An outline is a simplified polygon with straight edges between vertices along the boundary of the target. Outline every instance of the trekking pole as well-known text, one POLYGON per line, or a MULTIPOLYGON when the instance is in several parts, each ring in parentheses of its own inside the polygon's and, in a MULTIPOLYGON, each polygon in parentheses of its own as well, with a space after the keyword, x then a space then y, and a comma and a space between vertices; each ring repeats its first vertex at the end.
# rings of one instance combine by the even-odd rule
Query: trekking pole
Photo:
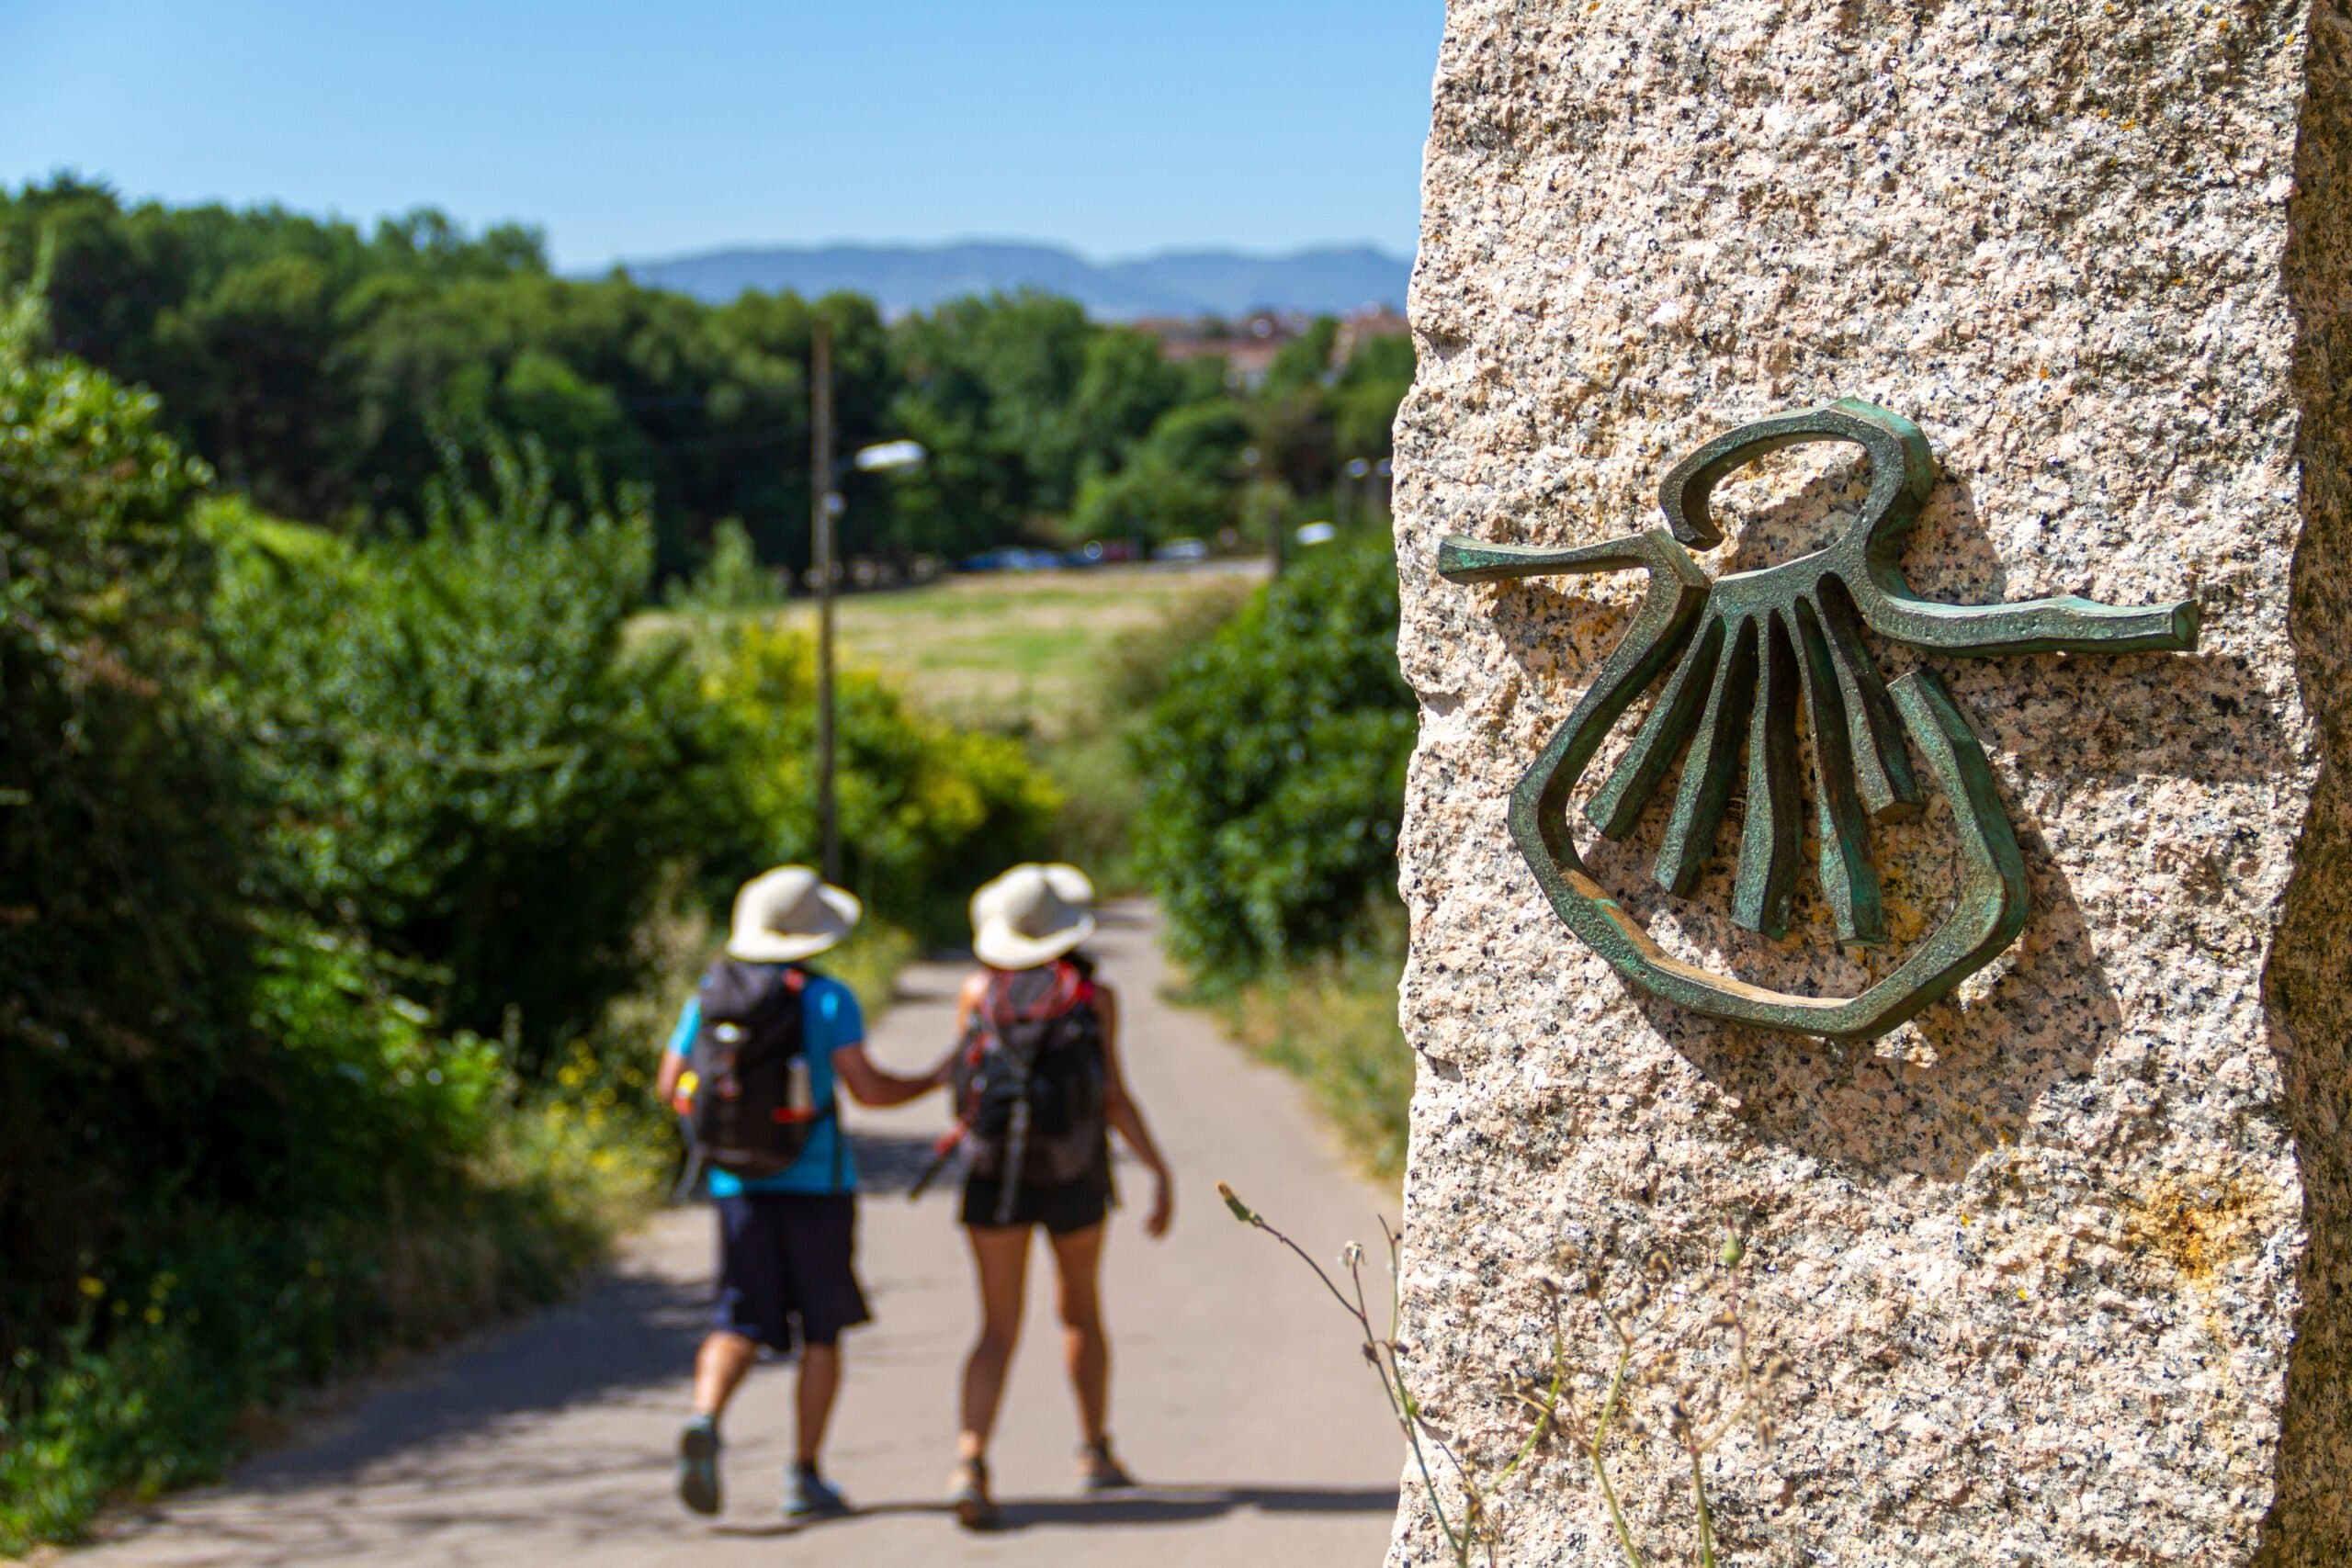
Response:
POLYGON ((1000 1186, 994 1224, 1000 1226, 1011 1225, 1019 1190, 1025 1156, 1031 1106, 1025 1094, 1012 1105, 1007 1144, 1007 1154, 1000 1186))
POLYGON ((910 1201, 919 1199, 944 1168, 961 1144, 967 1129, 959 1122, 935 1142, 931 1158, 906 1194, 910 1201))

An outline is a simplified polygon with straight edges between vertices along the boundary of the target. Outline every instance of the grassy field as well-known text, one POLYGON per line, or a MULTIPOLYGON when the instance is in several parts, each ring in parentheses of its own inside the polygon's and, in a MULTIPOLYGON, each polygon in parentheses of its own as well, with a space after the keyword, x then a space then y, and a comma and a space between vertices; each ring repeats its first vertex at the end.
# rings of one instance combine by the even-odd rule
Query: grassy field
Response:
MULTIPOLYGON (((1196 568, 1127 566, 1048 573, 993 573, 954 577, 923 588, 842 596, 836 604, 840 635, 845 659, 886 672, 925 710, 960 725, 1029 733, 1052 743, 1089 722, 1101 694, 1101 674, 1117 644, 1159 626, 1201 599, 1238 595, 1261 579, 1258 562, 1196 568)), ((797 600, 780 613, 788 626, 813 630, 816 614, 812 602, 797 600)), ((642 619, 646 630, 678 626, 692 612, 652 613, 642 619)))

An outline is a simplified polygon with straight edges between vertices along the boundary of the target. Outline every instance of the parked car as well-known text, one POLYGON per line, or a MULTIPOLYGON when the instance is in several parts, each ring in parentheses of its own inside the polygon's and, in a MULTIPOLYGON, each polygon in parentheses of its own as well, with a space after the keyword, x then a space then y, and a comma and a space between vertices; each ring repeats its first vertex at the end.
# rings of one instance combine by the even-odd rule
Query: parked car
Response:
POLYGON ((1061 564, 1060 558, 1051 551, 1035 550, 1018 547, 1004 547, 968 558, 960 562, 958 570, 967 572, 1013 571, 1029 571, 1051 570, 1061 564))
POLYGON ((1153 551, 1153 559, 1170 562, 1195 562, 1207 558, 1210 552, 1207 545, 1198 538, 1180 537, 1165 541, 1153 551))

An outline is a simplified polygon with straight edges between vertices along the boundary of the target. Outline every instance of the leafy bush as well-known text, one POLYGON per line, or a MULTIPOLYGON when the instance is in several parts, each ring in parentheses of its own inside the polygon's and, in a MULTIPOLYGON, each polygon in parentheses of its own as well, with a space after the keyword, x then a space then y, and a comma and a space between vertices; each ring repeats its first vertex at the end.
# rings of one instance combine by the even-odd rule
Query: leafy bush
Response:
MULTIPOLYGON (((321 747, 356 714, 405 744, 434 743, 430 705, 393 716, 353 694, 367 668, 423 659, 433 639, 412 626, 397 648, 339 649, 361 668, 333 670, 322 627, 412 579, 326 536, 234 512, 198 515, 206 473, 158 433, 155 402, 74 361, 33 355, 22 300, 0 305, 0 1555, 75 1533, 102 1500, 208 1474, 230 1447, 241 1415, 387 1343, 419 1343, 558 1290, 609 1234, 605 1157, 537 1108, 516 1111, 504 1052, 486 1038, 444 1029, 407 995, 444 987, 445 976, 377 951, 334 897, 305 912, 277 895, 309 890, 299 855, 261 853, 251 744, 321 747), (247 614, 244 648, 316 646, 318 662, 280 666, 281 688, 220 674, 216 614, 247 614), (241 696, 284 695, 308 680, 311 733, 289 733, 290 700, 245 708, 241 696), (254 571, 278 574, 289 603, 240 600, 254 571), (214 537, 232 536, 225 585, 214 537)), ((374 810, 358 789, 295 798, 316 817, 272 817, 270 828, 295 847, 374 810)))
POLYGON ((258 1172, 240 1151, 282 1145, 251 1105, 265 1064, 239 1030, 251 960, 236 893, 242 865, 232 761, 190 694, 206 665, 198 615, 211 589, 212 562, 188 515, 206 474, 156 429, 156 403, 73 361, 35 358, 22 339, 0 344, 0 1357, 11 1352, 33 1325, 71 1312, 74 1256, 104 1242, 140 1173, 162 1168, 226 1195, 253 1192, 258 1172))
POLYGON ((100 1505, 125 1495, 138 1499, 216 1475, 250 1411, 271 1408, 333 1372, 368 1364, 386 1345, 424 1346, 515 1309, 553 1300, 601 1250, 619 1206, 633 1201, 622 1179, 592 1162, 603 1151, 537 1110, 510 1114, 497 1136, 502 1147, 531 1153, 485 1161, 463 1201, 348 1211, 194 1210, 141 1226, 74 1282, 81 1311, 61 1340, 40 1353, 27 1347, 0 1367, 0 1556, 13 1556, 36 1540, 74 1540, 100 1505))
MULTIPOLYGON (((866 671, 840 671, 836 684, 839 826, 845 881, 882 916, 933 937, 958 931, 967 897, 981 881, 1039 850, 1061 801, 1058 791, 1015 740, 957 728, 912 710, 896 690, 866 671)), ((709 818, 731 817, 733 838, 710 841, 715 898, 748 869, 794 860, 814 863, 820 852, 814 797, 816 668, 814 645, 808 637, 747 625, 710 646, 703 656, 702 696, 711 710, 711 744, 724 758, 725 792, 703 802, 709 818)))
POLYGON ((1138 769, 1134 740, 1182 658, 1234 616, 1248 596, 1244 581, 1230 579, 1175 602, 1156 624, 1127 632, 1117 639, 1097 669, 1091 705, 1041 752, 1041 761, 1062 789, 1064 803, 1051 835, 1057 855, 1085 866, 1104 892, 1132 892, 1143 885, 1134 863, 1134 831, 1142 813, 1146 782, 1138 769))
POLYGON ((1402 909, 1394 908, 1374 919, 1356 950, 1321 958, 1249 984, 1218 999, 1218 1010, 1231 1032, 1273 1064, 1303 1079, 1347 1146, 1374 1174, 1392 1180, 1402 1176, 1416 1065, 1397 1020, 1397 986, 1405 948, 1402 909))
POLYGON ((728 614, 773 607, 785 597, 777 575, 759 564, 753 539, 739 520, 725 517, 714 527, 711 555, 695 577, 672 583, 667 599, 672 607, 706 614, 728 614))
POLYGON ((329 925, 361 931, 383 953, 413 964, 437 1011, 455 1027, 514 1040, 526 1074, 536 1072, 556 1043, 582 1032, 636 976, 626 940, 653 906, 665 865, 688 852, 696 770, 692 692, 673 654, 625 660, 620 633, 649 582, 650 527, 632 499, 582 519, 553 498, 547 467, 533 457, 493 452, 490 495, 448 482, 435 491, 422 534, 294 557, 231 518, 218 525, 232 561, 212 615, 232 670, 220 696, 248 728, 251 773, 266 802, 271 890, 329 925))
POLYGON ((1363 542, 1319 552, 1266 588, 1223 629, 1176 665, 1136 745, 1139 771, 1148 782, 1137 833, 1138 862, 1163 904, 1172 950, 1208 983, 1237 981, 1350 942, 1371 908, 1394 897, 1396 832, 1417 714, 1394 657, 1399 604, 1393 558, 1385 544, 1363 542))

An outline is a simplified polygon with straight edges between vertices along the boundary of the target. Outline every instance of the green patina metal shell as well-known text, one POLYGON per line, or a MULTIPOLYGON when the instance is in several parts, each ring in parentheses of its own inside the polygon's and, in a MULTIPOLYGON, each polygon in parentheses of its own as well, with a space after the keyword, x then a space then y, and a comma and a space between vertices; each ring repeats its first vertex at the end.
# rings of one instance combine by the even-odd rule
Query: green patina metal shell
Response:
POLYGON ((1438 570, 1457 583, 1641 569, 1650 582, 1627 634, 1513 792, 1512 837, 1564 922, 1629 979, 1657 997, 1707 1015, 1772 1029, 1847 1040, 1870 1040, 1900 1025, 1991 960, 2018 936, 2030 913, 2024 863, 1981 747, 1940 680, 1924 668, 1888 683, 1861 639, 1861 628, 1926 651, 1968 656, 2193 649, 2199 620, 2193 603, 2130 609, 2064 597, 1973 607, 1917 599, 1899 572, 1900 543, 1934 487, 1934 457, 1916 424, 1863 401, 1849 400, 1743 426, 1707 443, 1668 473, 1659 494, 1668 527, 1561 550, 1445 538, 1438 570), (1607 733, 1661 677, 1663 685, 1622 756, 1582 808, 1604 837, 1624 839, 1682 759, 1655 873, 1662 887, 1687 896, 1712 853, 1744 754, 1746 795, 1731 913, 1737 924, 1776 938, 1786 934, 1801 844, 1802 778, 1810 762, 1818 844, 1815 872, 1842 942, 1883 943, 1887 931, 1870 826, 1917 812, 1923 795, 1912 755, 1953 806, 1965 867, 1951 914, 1893 970, 1855 998, 1816 998, 1772 990, 1713 974, 1668 954, 1584 866, 1567 824, 1570 798, 1607 733), (1814 442, 1850 442, 1864 448, 1871 483, 1856 525, 1829 547, 1773 567, 1710 579, 1684 547, 1721 543, 1707 505, 1713 487, 1728 474, 1774 450, 1814 442), (1810 757, 1800 755, 1798 705, 1807 712, 1810 757))

